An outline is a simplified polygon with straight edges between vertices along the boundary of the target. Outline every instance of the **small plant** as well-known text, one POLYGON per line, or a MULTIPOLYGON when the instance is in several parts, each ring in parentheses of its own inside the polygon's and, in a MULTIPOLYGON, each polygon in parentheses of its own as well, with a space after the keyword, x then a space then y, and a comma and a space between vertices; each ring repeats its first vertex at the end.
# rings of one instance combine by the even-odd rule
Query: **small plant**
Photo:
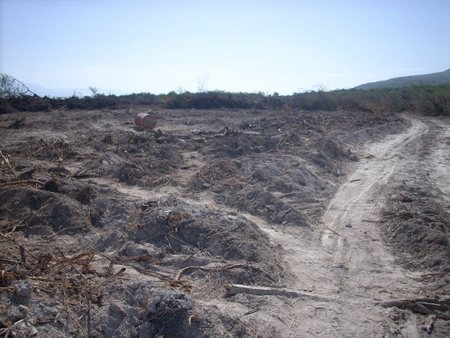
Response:
POLYGON ((92 96, 93 98, 94 96, 94 98, 98 96, 99 95, 98 90, 96 87, 89 87, 90 92, 91 90, 92 96))

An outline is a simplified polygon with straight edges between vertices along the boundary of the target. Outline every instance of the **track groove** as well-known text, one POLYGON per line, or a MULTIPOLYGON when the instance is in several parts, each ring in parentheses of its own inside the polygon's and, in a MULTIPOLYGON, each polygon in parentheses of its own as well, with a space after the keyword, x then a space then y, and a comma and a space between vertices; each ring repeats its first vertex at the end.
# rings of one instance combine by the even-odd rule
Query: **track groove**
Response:
MULTIPOLYGON (((416 294, 425 287, 421 281, 420 274, 402 269, 396 263, 382 239, 377 224, 379 220, 379 213, 385 202, 384 197, 391 193, 394 177, 402 167, 414 161, 414 155, 401 152, 408 145, 419 140, 421 136, 429 132, 429 126, 417 118, 408 118, 412 125, 406 132, 388 137, 380 142, 369 145, 365 150, 370 155, 361 159, 356 169, 340 187, 329 204, 322 218, 323 226, 312 234, 309 240, 302 234, 293 230, 288 233, 274 229, 267 223, 253 216, 249 218, 269 234, 274 242, 280 244, 286 251, 286 260, 294 276, 288 287, 295 290, 310 289, 328 301, 316 302, 308 300, 294 304, 295 326, 280 328, 285 336, 296 337, 314 336, 329 337, 364 337, 379 336, 383 332, 389 332, 390 328, 386 321, 387 311, 376 305, 375 301, 397 298, 405 298, 416 294), (319 307, 325 309, 321 316, 313 315, 319 307)), ((269 310, 259 316, 271 316, 284 310, 281 308, 269 310)), ((408 334, 412 334, 415 324, 411 322, 407 324, 408 334)), ((420 332, 416 327, 415 333, 419 336, 420 332)))

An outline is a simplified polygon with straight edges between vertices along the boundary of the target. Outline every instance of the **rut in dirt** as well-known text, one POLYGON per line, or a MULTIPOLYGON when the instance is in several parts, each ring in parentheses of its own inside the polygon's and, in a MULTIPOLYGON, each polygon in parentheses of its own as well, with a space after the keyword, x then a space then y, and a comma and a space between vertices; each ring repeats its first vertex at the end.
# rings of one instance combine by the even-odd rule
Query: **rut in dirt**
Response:
MULTIPOLYGON (((401 151, 409 144, 416 141, 430 130, 426 123, 410 117, 411 127, 403 133, 387 137, 380 142, 369 145, 365 150, 366 156, 360 160, 357 167, 337 191, 322 218, 322 227, 308 238, 302 233, 275 231, 262 222, 258 222, 275 242, 282 245, 287 253, 285 258, 294 276, 289 285, 291 289, 308 291, 327 300, 323 302, 313 302, 309 299, 304 299, 292 305, 292 310, 289 315, 294 318, 289 328, 284 327, 285 336, 306 336, 310 335, 333 336, 370 336, 375 332, 384 332, 389 329, 386 323, 386 310, 376 304, 382 301, 397 298, 416 297, 424 286, 420 281, 420 274, 405 270, 398 265, 381 237, 379 226, 380 211, 391 191, 392 179, 413 160, 413 154, 406 154, 401 151)), ((405 329, 408 334, 417 333, 414 323, 408 323, 405 329)))
POLYGON ((323 217, 323 223, 329 228, 321 236, 322 245, 329 248, 333 253, 332 259, 334 264, 340 264, 346 267, 346 274, 352 276, 347 284, 347 288, 360 287, 365 288, 363 296, 369 293, 375 297, 381 292, 400 295, 408 278, 407 273, 398 267, 381 238, 379 228, 377 224, 380 220, 379 212, 384 204, 386 196, 389 196, 392 192, 391 186, 392 178, 408 160, 401 154, 404 147, 428 131, 428 126, 419 120, 411 119, 412 124, 407 132, 388 138, 381 142, 372 145, 366 150, 370 158, 363 159, 357 169, 350 175, 345 183, 337 191, 323 217))

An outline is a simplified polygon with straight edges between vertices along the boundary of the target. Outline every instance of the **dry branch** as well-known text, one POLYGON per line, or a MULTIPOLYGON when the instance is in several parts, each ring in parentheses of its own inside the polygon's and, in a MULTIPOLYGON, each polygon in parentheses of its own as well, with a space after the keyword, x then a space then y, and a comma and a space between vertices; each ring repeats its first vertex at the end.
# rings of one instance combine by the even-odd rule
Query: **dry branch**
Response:
MULTIPOLYGON (((221 266, 208 267, 204 266, 189 266, 184 268, 179 271, 175 277, 174 281, 179 281, 183 275, 187 273, 189 271, 195 270, 199 270, 207 272, 220 271, 234 269, 238 268, 247 269, 255 269, 261 271, 266 274, 268 274, 261 269, 247 264, 245 264, 239 263, 241 264, 237 264, 221 266)), ((273 279, 269 274, 269 276, 273 281, 273 279)))
POLYGON ((94 247, 91 245, 87 243, 82 243, 91 249, 98 255, 103 257, 110 261, 113 264, 118 264, 130 267, 141 273, 154 277, 158 278, 162 280, 167 281, 173 280, 171 276, 164 273, 153 271, 146 269, 140 267, 134 264, 132 264, 126 261, 118 259, 117 257, 110 257, 107 255, 99 251, 94 247))
POLYGON ((10 241, 19 247, 20 250, 27 253, 31 256, 37 260, 40 258, 38 257, 29 251, 30 250, 25 249, 23 245, 17 242, 18 241, 14 238, 9 236, 9 234, 4 234, 0 233, 0 237, 4 238, 5 239, 10 241))
POLYGON ((45 184, 41 182, 36 180, 19 180, 21 181, 16 181, 4 183, 0 185, 0 189, 5 188, 12 186, 19 185, 29 185, 35 187, 36 185, 40 185, 41 186, 45 184))
POLYGON ((437 299, 427 298, 420 298, 416 299, 396 300, 379 303, 379 305, 386 308, 389 307, 396 307, 400 309, 413 311, 412 312, 430 315, 434 315, 438 318, 450 320, 450 315, 446 314, 450 309, 450 299, 445 298, 441 300, 437 299))
POLYGON ((225 286, 226 292, 225 297, 229 297, 241 293, 256 295, 267 295, 282 296, 291 298, 295 298, 300 297, 309 296, 309 295, 292 290, 280 288, 267 287, 255 286, 242 285, 238 284, 227 284, 225 286))
POLYGON ((24 117, 20 119, 16 119, 15 121, 8 125, 7 129, 19 129, 23 124, 26 118, 24 117))
POLYGON ((48 207, 50 206, 52 201, 50 201, 44 204, 29 218, 27 222, 27 226, 31 226, 35 218, 44 210, 48 207))
POLYGON ((342 237, 342 235, 334 230, 325 225, 322 225, 325 229, 337 235, 338 236, 342 237))
POLYGON ((257 306, 256 308, 253 309, 248 311, 242 315, 246 316, 254 313, 255 313, 260 310, 257 306))
POLYGON ((6 157, 0 150, 0 155, 2 158, 4 162, 10 170, 13 175, 16 179, 16 180, 21 181, 21 179, 20 178, 12 167, 12 166, 8 157, 6 157))

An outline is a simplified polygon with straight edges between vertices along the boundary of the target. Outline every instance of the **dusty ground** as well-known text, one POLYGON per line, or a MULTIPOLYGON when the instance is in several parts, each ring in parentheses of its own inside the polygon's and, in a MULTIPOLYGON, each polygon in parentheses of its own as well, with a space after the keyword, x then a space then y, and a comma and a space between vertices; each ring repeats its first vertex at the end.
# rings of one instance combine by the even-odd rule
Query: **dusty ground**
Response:
POLYGON ((0 183, 1 270, 0 333, 21 336, 77 336, 196 337, 200 336, 323 337, 413 337, 428 336, 445 337, 449 335, 449 275, 450 268, 449 229, 449 120, 420 117, 341 112, 231 111, 159 111, 158 131, 150 132, 135 130, 132 115, 120 110, 37 113, 28 114, 21 129, 6 129, 18 116, 0 115, 2 161, 0 183), (225 297, 225 285, 265 286, 285 293, 290 297, 241 293, 225 297))

